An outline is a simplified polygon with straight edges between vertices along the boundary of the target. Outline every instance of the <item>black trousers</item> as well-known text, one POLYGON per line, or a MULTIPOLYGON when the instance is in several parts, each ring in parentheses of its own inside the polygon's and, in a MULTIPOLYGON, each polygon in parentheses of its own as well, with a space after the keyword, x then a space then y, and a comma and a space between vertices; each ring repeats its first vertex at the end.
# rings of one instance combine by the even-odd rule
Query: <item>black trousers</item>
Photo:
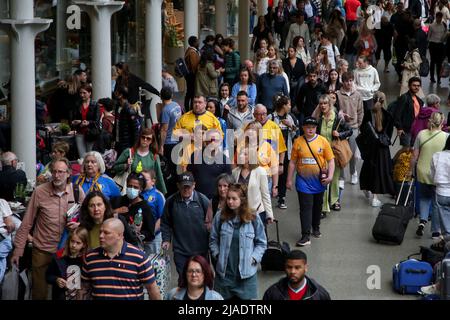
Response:
POLYGON ((193 101, 195 94, 195 82, 196 78, 195 74, 189 73, 186 77, 186 92, 184 104, 185 112, 191 111, 192 107, 193 101))
POLYGON ((429 42, 430 60, 430 77, 431 79, 435 79, 435 69, 438 80, 440 79, 440 75, 442 63, 444 61, 445 55, 445 47, 444 43, 439 43, 429 42))
POLYGON ((283 169, 283 174, 279 176, 278 185, 278 197, 279 201, 286 197, 286 186, 288 170, 289 162, 287 154, 287 151, 284 158, 283 169))
POLYGON ((383 51, 383 55, 386 66, 390 61, 392 57, 391 46, 389 43, 389 46, 379 46, 376 51, 375 56, 377 61, 379 61, 381 56, 381 52, 383 51))
POLYGON ((175 193, 178 191, 176 183, 176 179, 177 175, 176 170, 176 165, 171 157, 171 155, 173 148, 178 144, 165 144, 164 147, 164 156, 168 161, 170 174, 170 179, 167 179, 166 183, 167 191, 166 198, 175 193))
POLYGON ((396 55, 397 62, 395 65, 395 69, 400 79, 401 79, 401 76, 403 68, 402 69, 401 65, 404 61, 405 56, 407 52, 407 44, 405 45, 400 41, 398 41, 394 43, 394 47, 396 55))
POLYGON ((323 199, 324 192, 317 194, 308 194, 297 191, 300 209, 300 214, 301 230, 302 236, 310 236, 311 232, 311 228, 317 232, 320 228, 321 214, 323 199))

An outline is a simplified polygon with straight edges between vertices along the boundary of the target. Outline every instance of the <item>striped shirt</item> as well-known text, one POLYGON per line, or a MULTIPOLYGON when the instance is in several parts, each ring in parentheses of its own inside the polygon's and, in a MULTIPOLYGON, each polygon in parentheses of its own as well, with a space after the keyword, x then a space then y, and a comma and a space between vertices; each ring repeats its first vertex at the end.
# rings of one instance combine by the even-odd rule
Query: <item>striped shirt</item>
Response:
POLYGON ((154 271, 148 257, 146 257, 144 252, 124 241, 121 252, 116 256, 112 258, 109 257, 103 248, 99 247, 88 253, 85 257, 82 268, 82 280, 89 282, 92 289, 91 294, 93 299, 98 300, 141 300, 144 298, 143 285, 152 284, 155 280, 154 271))

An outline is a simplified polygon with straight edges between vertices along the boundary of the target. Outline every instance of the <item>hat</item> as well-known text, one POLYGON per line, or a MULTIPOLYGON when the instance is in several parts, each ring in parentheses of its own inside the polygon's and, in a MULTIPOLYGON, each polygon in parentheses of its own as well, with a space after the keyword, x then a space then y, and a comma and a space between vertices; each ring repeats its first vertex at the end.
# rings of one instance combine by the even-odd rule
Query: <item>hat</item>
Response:
POLYGON ((187 185, 192 186, 195 182, 195 180, 193 174, 190 172, 185 172, 180 175, 178 175, 177 182, 181 184, 182 185, 187 185))
POLYGON ((318 126, 318 122, 315 118, 311 117, 306 117, 303 122, 303 126, 309 125, 318 126))

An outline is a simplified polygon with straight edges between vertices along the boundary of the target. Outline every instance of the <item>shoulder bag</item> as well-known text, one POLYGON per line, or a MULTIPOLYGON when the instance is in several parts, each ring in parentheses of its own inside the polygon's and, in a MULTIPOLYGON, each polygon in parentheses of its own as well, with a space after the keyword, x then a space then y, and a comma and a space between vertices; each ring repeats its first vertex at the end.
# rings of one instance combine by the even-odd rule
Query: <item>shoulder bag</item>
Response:
MULTIPOLYGON (((335 158, 336 163, 340 168, 344 168, 349 162, 351 159, 353 155, 349 144, 347 139, 342 139, 338 138, 332 140, 331 145, 335 158)), ((337 131, 341 123, 342 119, 343 118, 341 118, 336 128, 336 132, 337 131)))
MULTIPOLYGON (((116 174, 114 178, 113 179, 117 185, 118 185, 121 190, 121 195, 126 195, 126 185, 128 176, 131 172, 131 164, 124 172, 120 174, 116 174)), ((131 147, 130 150, 130 158, 133 158, 133 152, 131 147)))
POLYGON ((319 168, 320 173, 319 174, 319 180, 321 181, 326 178, 327 178, 328 174, 328 173, 327 169, 321 167, 318 160, 317 159, 308 142, 305 136, 303 136, 304 139, 312 155, 315 160, 317 165, 319 168))

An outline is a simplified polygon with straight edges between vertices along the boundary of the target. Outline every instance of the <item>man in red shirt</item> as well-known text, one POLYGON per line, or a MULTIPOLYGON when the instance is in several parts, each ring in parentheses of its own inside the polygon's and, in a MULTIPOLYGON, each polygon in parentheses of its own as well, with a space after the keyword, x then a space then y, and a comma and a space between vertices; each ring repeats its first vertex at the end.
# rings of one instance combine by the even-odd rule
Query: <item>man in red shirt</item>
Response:
POLYGON ((286 257, 285 267, 286 277, 283 278, 277 283, 268 288, 263 296, 263 300, 331 300, 330 296, 326 289, 321 286, 314 280, 306 276, 306 273, 308 269, 307 262, 307 257, 305 253, 299 250, 293 250, 286 257))

